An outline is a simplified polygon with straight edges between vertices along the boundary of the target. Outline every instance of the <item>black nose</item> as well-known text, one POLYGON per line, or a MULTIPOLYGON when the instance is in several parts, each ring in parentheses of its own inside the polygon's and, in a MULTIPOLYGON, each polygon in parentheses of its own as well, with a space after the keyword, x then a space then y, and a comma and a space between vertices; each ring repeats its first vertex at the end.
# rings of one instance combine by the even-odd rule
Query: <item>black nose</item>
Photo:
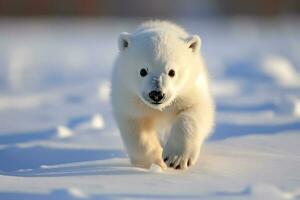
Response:
POLYGON ((149 93, 150 100, 151 99, 156 102, 157 102, 161 101, 164 97, 164 93, 163 93, 160 91, 154 91, 156 90, 152 91, 149 93))

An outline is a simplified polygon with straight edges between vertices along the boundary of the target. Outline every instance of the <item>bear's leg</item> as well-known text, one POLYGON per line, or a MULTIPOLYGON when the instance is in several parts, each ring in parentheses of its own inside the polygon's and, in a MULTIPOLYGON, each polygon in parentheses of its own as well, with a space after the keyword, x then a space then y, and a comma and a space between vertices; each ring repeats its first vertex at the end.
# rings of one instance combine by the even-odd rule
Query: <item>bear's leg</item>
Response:
POLYGON ((162 148, 158 139, 151 120, 147 119, 131 119, 124 117, 121 119, 117 120, 120 128, 122 138, 128 153, 131 163, 135 166, 144 168, 148 168, 154 163, 158 165, 165 170, 166 166, 162 159, 162 148))
POLYGON ((171 130, 171 133, 165 146, 163 152, 163 158, 165 162, 169 167, 173 167, 175 169, 185 169, 193 164, 197 161, 200 151, 203 142, 211 130, 213 123, 213 110, 204 110, 197 107, 193 107, 180 113, 175 120, 171 130))

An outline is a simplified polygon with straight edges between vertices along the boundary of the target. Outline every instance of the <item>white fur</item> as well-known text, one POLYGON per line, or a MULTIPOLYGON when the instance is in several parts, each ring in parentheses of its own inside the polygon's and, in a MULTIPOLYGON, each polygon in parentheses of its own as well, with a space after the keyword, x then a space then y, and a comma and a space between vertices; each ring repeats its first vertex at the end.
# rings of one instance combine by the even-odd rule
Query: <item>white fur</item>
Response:
POLYGON ((212 130, 214 122, 214 105, 209 84, 206 68, 200 53, 201 41, 199 37, 195 35, 190 35, 181 28, 168 22, 156 21, 151 21, 141 25, 134 33, 121 33, 119 37, 119 54, 116 60, 112 78, 112 102, 114 114, 123 140, 132 164, 141 167, 148 168, 154 163, 164 168, 168 165, 170 167, 184 169, 193 164, 197 161, 202 143, 212 130), (149 92, 158 87, 165 93, 165 98, 162 104, 152 104, 148 96, 149 92), (171 127, 169 136, 163 148, 158 139, 157 132, 162 131, 157 129, 163 125, 164 128, 171 127), (148 75, 144 77, 140 77, 140 71, 142 67, 148 70, 148 75), (169 77, 167 72, 171 69, 175 70, 175 77, 169 77), (155 85, 155 80, 160 84, 155 85))

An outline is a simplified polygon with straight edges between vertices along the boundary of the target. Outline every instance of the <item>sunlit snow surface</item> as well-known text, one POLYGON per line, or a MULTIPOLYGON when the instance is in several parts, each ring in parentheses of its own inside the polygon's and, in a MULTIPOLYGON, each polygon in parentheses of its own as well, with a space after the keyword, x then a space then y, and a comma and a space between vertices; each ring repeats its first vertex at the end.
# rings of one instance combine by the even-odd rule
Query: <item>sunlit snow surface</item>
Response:
POLYGON ((187 171, 181 172, 173 170, 162 171, 155 165, 148 170, 131 167, 113 119, 109 102, 110 75, 114 58, 117 52, 117 37, 119 32, 132 30, 140 21, 108 20, 52 20, 28 21, 0 20, 0 199, 20 199, 25 200, 48 199, 221 199, 300 199, 300 29, 300 20, 287 18, 274 21, 236 19, 220 21, 177 20, 193 34, 200 34, 203 41, 202 50, 212 77, 213 89, 217 105, 217 121, 215 131, 204 146, 198 164, 187 171))

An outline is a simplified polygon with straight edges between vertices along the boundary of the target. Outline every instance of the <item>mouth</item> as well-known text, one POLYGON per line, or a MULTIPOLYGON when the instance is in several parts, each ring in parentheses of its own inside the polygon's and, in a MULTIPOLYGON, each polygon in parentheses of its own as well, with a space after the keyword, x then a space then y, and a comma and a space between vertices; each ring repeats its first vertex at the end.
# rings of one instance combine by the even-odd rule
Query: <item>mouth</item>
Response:
POLYGON ((147 104, 156 108, 158 107, 161 108, 166 107, 169 103, 169 101, 170 99, 166 97, 165 96, 162 100, 158 101, 153 101, 153 100, 148 98, 144 98, 144 101, 148 103, 147 104))
POLYGON ((150 102, 151 104, 158 105, 162 104, 164 102, 150 102))
POLYGON ((146 97, 142 97, 142 99, 141 97, 142 101, 150 106, 156 107, 159 106, 163 105, 166 101, 165 102, 166 99, 165 98, 160 101, 154 101, 146 97))
POLYGON ((167 96, 163 96, 165 97, 159 101, 155 101, 149 98, 148 95, 149 94, 144 94, 143 96, 142 94, 141 100, 147 105, 155 109, 157 109, 161 110, 165 108, 167 106, 168 106, 170 98, 166 95, 167 96))
POLYGON ((166 102, 166 96, 164 95, 162 99, 158 101, 155 101, 151 99, 147 98, 146 101, 148 101, 150 104, 155 105, 160 105, 166 102))

